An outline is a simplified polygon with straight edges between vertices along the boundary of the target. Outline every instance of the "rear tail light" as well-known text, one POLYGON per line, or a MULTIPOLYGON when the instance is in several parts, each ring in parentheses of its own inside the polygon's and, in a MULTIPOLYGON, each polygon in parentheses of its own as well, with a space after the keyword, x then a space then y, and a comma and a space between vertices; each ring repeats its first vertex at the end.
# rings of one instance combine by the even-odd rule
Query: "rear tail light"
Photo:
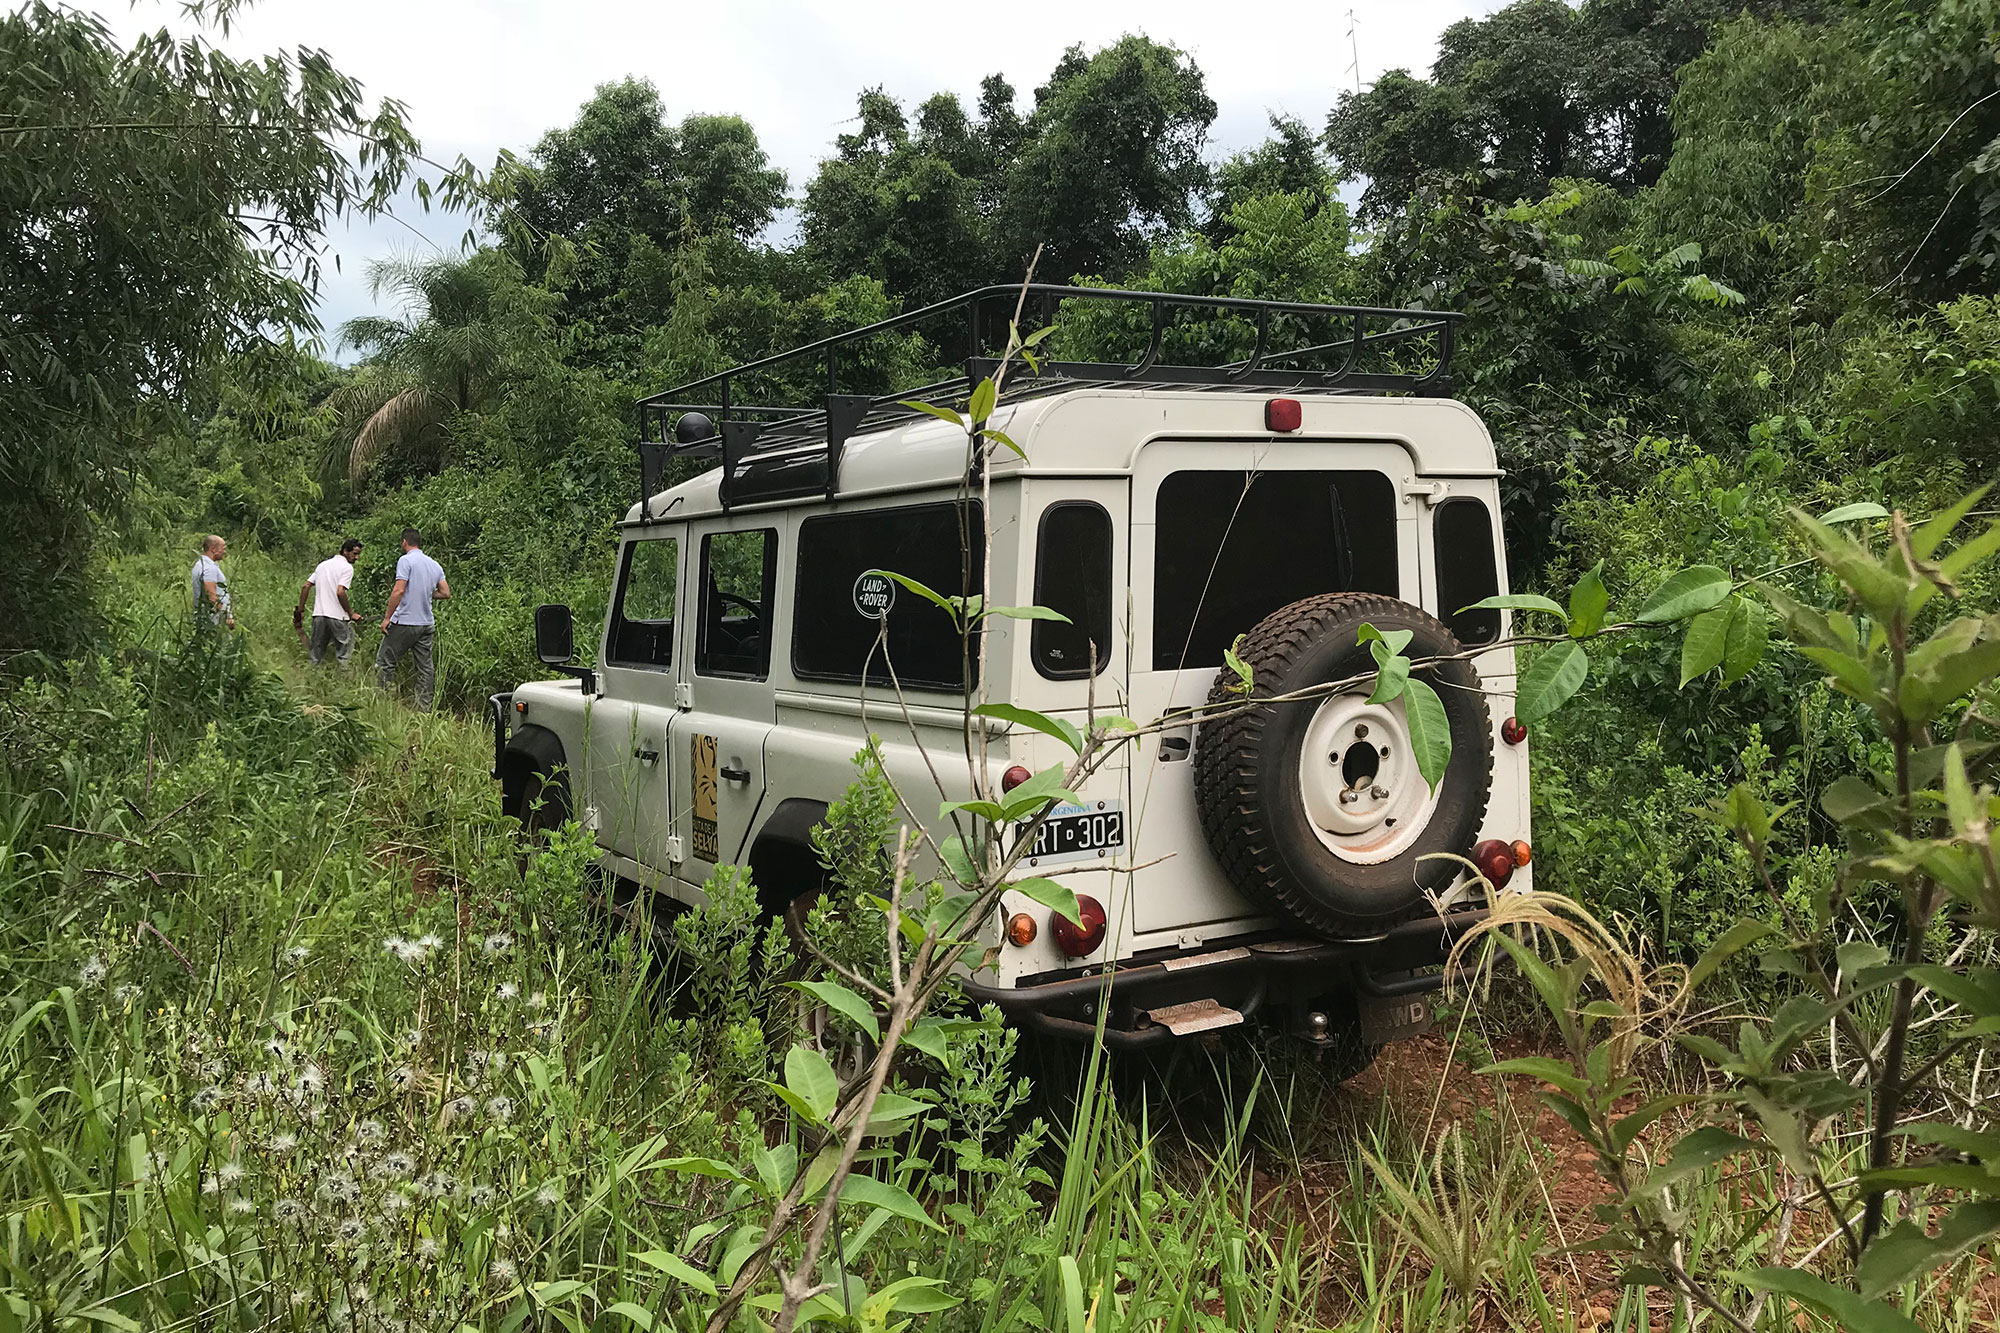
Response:
POLYGON ((1283 398, 1267 400, 1265 407, 1265 429, 1275 432, 1292 432, 1300 429, 1302 422, 1302 407, 1298 400, 1283 398))
POLYGON ((1029 769, 1020 765, 1015 765, 1008 768, 1002 776, 1000 785, 1003 793, 1010 792, 1033 777, 1029 769))
POLYGON ((1510 716, 1503 721, 1501 728, 1501 734, 1503 741, 1510 745, 1519 745, 1527 738, 1527 727, 1516 717, 1510 716))
POLYGON ((1515 867, 1523 867, 1529 865, 1532 859, 1532 847, 1526 840, 1516 840, 1510 844, 1515 867))
POLYGON ((1010 943, 1017 946, 1025 946, 1033 942, 1037 935, 1038 929, 1035 919, 1028 913, 1017 913, 1010 918, 1007 930, 1007 936, 1010 943))
POLYGON ((1513 846, 1498 839, 1490 839, 1479 842, 1473 849, 1471 859, 1480 872, 1494 889, 1505 887, 1517 864, 1513 846))
POLYGON ((1050 918, 1051 934, 1060 949, 1068 956, 1082 958, 1096 950, 1104 939, 1107 919, 1103 904, 1093 897, 1080 894, 1076 897, 1082 921, 1073 922, 1058 912, 1052 912, 1050 918))

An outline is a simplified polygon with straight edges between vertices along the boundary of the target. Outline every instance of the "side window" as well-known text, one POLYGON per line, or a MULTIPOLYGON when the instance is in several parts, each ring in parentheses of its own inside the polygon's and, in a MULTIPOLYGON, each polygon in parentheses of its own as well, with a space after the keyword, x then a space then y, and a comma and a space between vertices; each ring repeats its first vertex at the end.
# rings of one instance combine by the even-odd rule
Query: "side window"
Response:
POLYGON ((1396 493, 1388 476, 1374 471, 1285 471, 1267 472, 1189 470, 1170 474, 1157 490, 1154 586, 1153 669, 1219 668, 1226 648, 1266 616, 1302 598, 1327 592, 1364 591, 1399 597, 1396 493))
POLYGON ((661 670, 672 666, 673 638, 678 571, 679 540, 675 538, 635 540, 625 548, 611 628, 609 663, 661 670))
POLYGON ((1462 644, 1474 647, 1496 641, 1500 637, 1502 615, 1499 610, 1464 611, 1465 607, 1498 594, 1499 586, 1492 519, 1486 505, 1478 499, 1462 498, 1445 501, 1433 514, 1434 561, 1437 574, 1438 601, 1437 614, 1462 644))
POLYGON ((747 531, 709 534, 702 539, 701 610, 695 668, 700 674, 763 680, 769 672, 771 616, 776 562, 776 533, 771 528, 747 531))
POLYGON ((1102 506, 1091 502, 1066 502, 1048 507, 1040 520, 1034 601, 1067 617, 1069 623, 1039 620, 1032 622, 1031 655, 1038 673, 1050 679, 1081 678, 1091 674, 1093 644, 1097 671, 1104 670, 1112 629, 1113 530, 1110 516, 1102 506))
POLYGON ((965 646, 949 614, 918 594, 895 584, 886 621, 886 663, 881 642, 884 624, 860 605, 860 580, 877 570, 900 574, 948 597, 980 586, 983 554, 981 507, 976 503, 948 502, 814 517, 801 524, 792 651, 793 672, 800 678, 858 684, 865 670, 869 685, 891 686, 890 666, 903 687, 942 690, 962 689, 965 646))

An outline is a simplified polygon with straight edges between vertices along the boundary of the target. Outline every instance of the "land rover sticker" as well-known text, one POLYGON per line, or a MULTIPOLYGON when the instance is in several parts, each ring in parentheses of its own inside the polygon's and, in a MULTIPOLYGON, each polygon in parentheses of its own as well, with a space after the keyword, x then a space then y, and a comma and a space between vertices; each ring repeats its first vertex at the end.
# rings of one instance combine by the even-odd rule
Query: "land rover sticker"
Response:
POLYGON ((694 859, 711 863, 719 861, 719 844, 717 814, 718 776, 717 740, 714 736, 697 734, 691 737, 691 762, 693 793, 692 824, 692 849, 694 859))
POLYGON ((853 603, 858 613, 867 619, 876 620, 885 618, 894 605, 897 585, 886 574, 874 569, 859 574, 853 586, 853 603))

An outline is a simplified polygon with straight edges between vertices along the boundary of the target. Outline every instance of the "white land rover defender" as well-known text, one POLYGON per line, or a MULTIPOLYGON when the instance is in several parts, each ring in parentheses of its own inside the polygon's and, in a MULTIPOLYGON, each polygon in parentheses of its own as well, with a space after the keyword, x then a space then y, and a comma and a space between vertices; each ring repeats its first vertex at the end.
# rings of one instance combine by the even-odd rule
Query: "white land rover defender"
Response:
MULTIPOLYGON (((1419 671, 1445 703, 1453 756, 1435 789, 1418 772, 1403 700, 1371 705, 1367 689, 1266 705, 1127 745, 1044 823, 1020 873, 1062 868, 1086 919, 1072 924, 1016 894, 980 930, 998 965, 964 977, 965 990, 1031 1027, 1136 1048, 1257 1018, 1319 1043, 1374 1045, 1421 1028, 1450 943, 1482 915, 1464 857, 1519 887, 1529 874, 1528 753, 1511 711, 1513 656, 1504 611, 1466 608, 1506 591, 1495 448, 1476 414, 1449 396, 1450 314, 1042 286, 989 289, 728 371, 640 402, 642 498, 624 518, 613 592, 594 668, 574 667, 568 608, 537 610, 537 655, 570 678, 529 683, 491 700, 504 808, 531 823, 573 816, 594 833, 607 873, 690 904, 718 864, 745 864, 773 914, 823 883, 809 833, 846 786, 871 730, 889 774, 917 809, 935 808, 936 781, 967 783, 963 642, 950 615, 882 575, 888 570, 943 591, 980 587, 981 529, 990 530, 992 604, 1045 605, 1068 620, 986 620, 986 697, 1078 719, 1089 705, 1148 721, 1227 695, 1233 644, 1264 699, 1374 670, 1358 627, 1412 631, 1408 656, 1464 655, 1419 671), (1144 345, 1130 361, 1048 359, 1010 382, 991 420, 1024 455, 997 449, 985 478, 963 432, 898 400, 950 401, 993 372, 992 343, 1022 300, 1045 323, 1107 312, 1144 345), (889 394, 870 340, 932 328, 953 321, 965 377, 889 394), (670 489, 658 489, 673 458, 713 458, 717 465, 670 489), (1162 354, 1221 346, 1222 365, 1167 364, 1162 354)), ((990 746, 991 781, 1002 789, 1071 755, 1058 739, 1018 726, 990 746)))

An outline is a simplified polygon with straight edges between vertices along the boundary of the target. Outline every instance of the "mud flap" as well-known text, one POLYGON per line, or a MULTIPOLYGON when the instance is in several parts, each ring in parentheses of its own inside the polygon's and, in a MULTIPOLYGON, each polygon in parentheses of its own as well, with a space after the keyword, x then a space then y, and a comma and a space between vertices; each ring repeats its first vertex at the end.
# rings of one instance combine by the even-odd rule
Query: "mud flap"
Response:
POLYGON ((1420 1035, 1430 1028, 1433 1019, 1427 998, 1422 993, 1391 996, 1372 996, 1364 993, 1357 996, 1359 1028, 1364 1042, 1376 1046, 1420 1035))

